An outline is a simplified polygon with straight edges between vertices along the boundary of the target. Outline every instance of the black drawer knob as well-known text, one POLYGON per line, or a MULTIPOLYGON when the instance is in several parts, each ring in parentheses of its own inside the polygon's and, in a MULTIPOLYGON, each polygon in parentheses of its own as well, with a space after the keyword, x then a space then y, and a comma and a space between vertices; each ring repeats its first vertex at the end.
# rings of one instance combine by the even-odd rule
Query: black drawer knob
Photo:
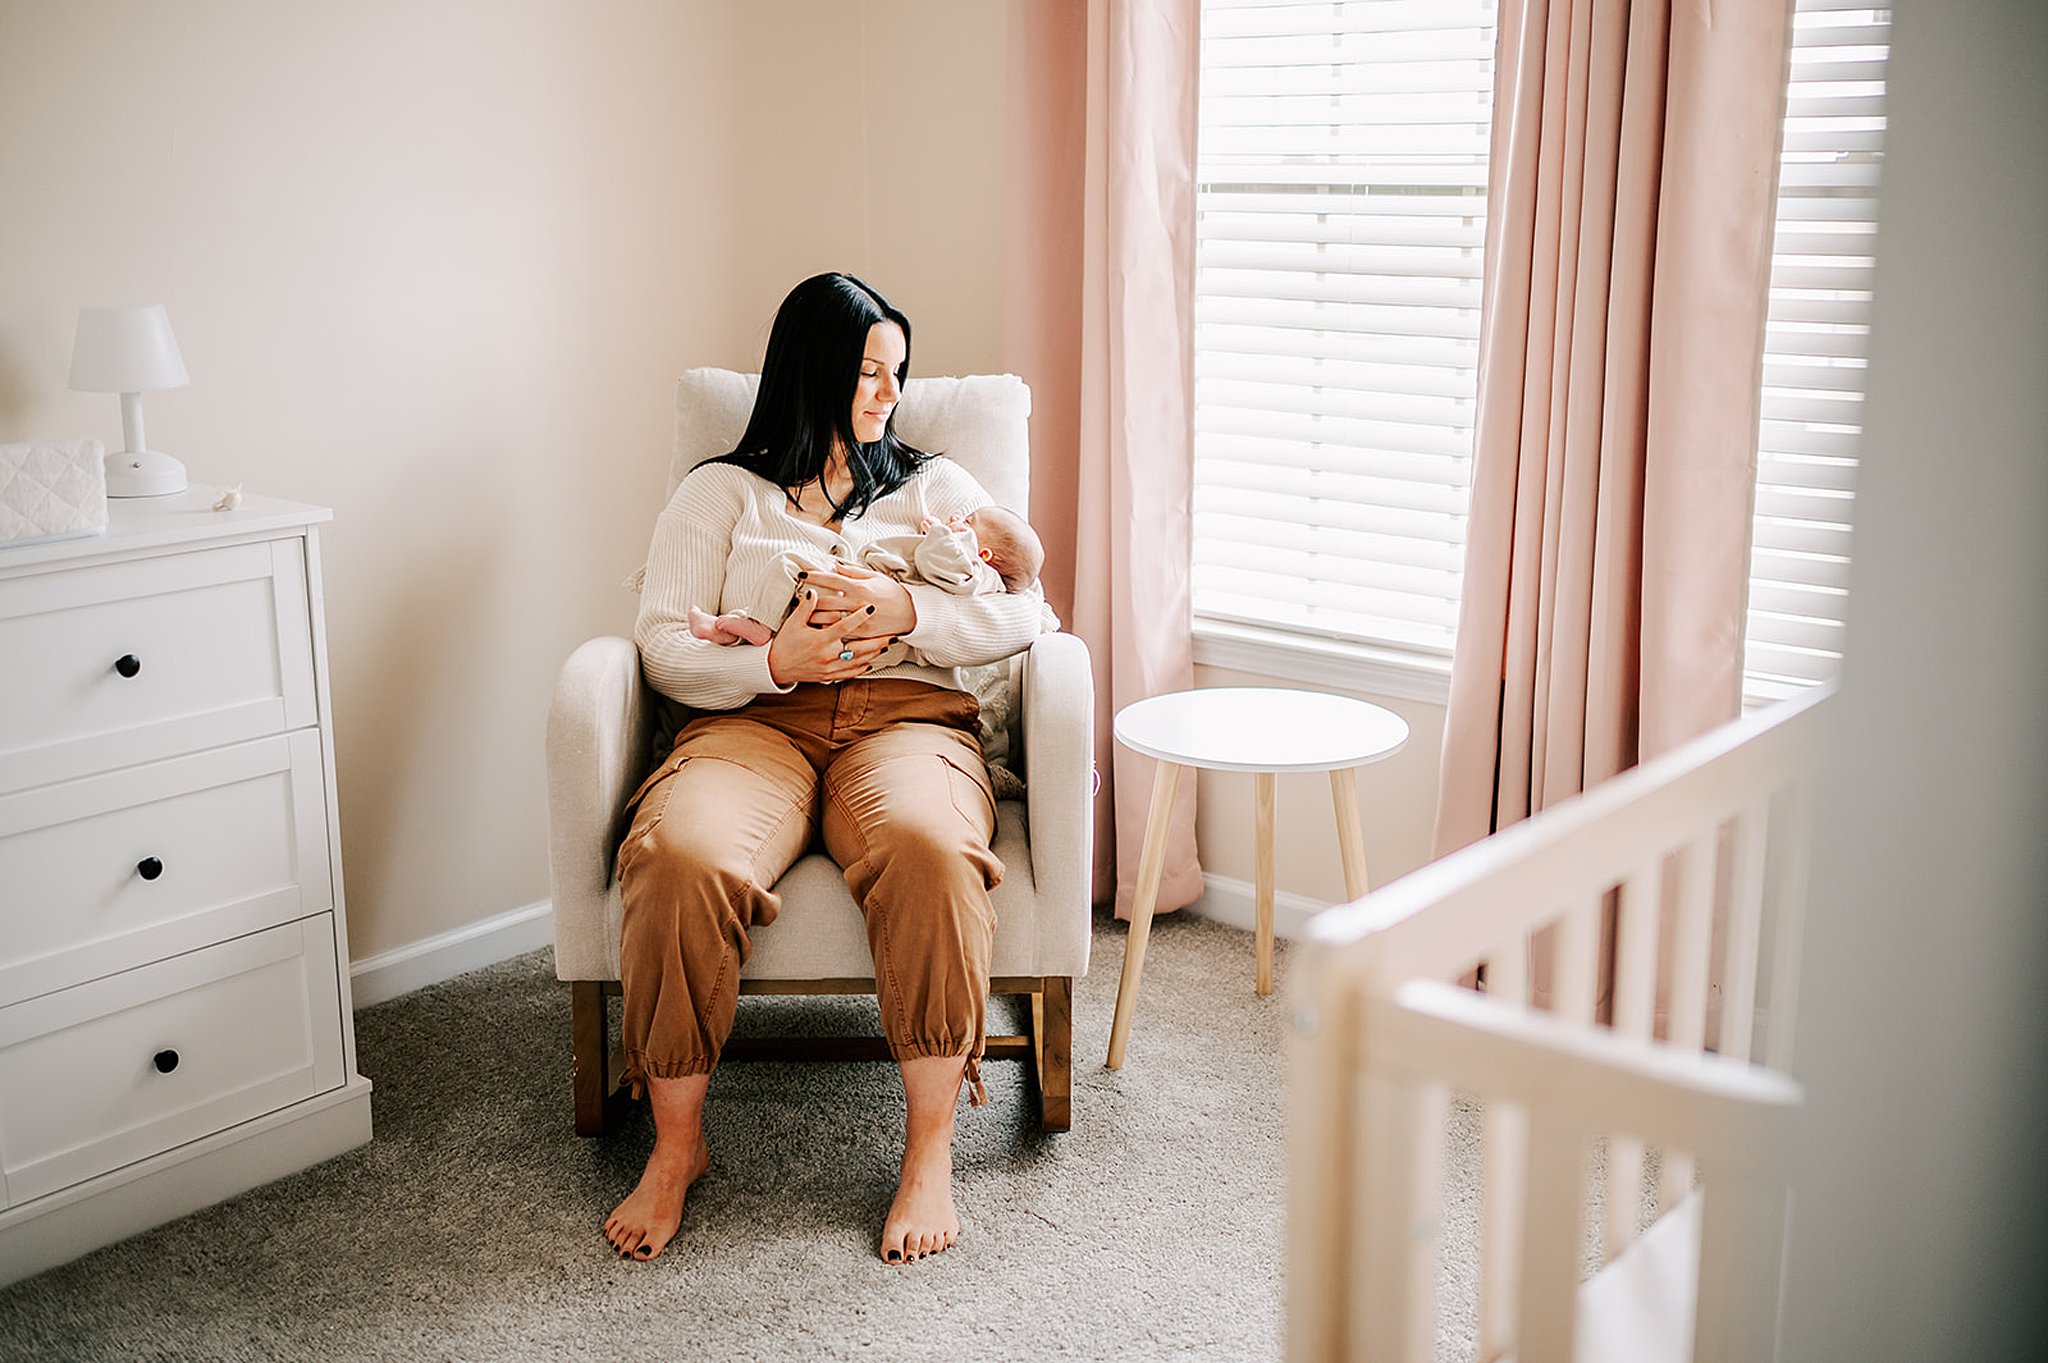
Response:
POLYGON ((115 664, 115 669, 123 678, 134 678, 141 669, 141 662, 134 654, 127 654, 118 659, 115 664))
POLYGON ((180 1059, 178 1052, 173 1049, 167 1049, 158 1052, 154 1057, 155 1068, 161 1073, 168 1074, 177 1069, 180 1059))
POLYGON ((144 880, 153 881, 163 873, 164 865, 160 859, 153 856, 144 859, 137 864, 137 872, 144 880))

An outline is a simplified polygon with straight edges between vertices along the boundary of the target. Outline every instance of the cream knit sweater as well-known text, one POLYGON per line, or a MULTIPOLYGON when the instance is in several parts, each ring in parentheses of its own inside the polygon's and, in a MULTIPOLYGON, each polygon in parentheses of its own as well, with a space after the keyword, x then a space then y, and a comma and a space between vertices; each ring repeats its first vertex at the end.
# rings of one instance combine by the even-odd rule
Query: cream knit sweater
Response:
MULTIPOLYGON (((917 534, 921 517, 945 519, 989 505, 992 500, 968 472, 943 457, 933 457, 903 487, 875 501, 862 516, 830 529, 788 515, 786 493, 739 466, 703 464, 685 476, 658 520, 647 562, 635 635, 646 677, 663 694, 697 709, 734 709, 762 694, 792 690, 776 686, 768 672, 768 646, 722 645, 694 638, 688 629, 687 610, 692 604, 713 613, 749 607, 787 585, 780 555, 795 550, 857 563, 865 547, 886 537, 917 534)), ((1027 648, 1040 631, 1043 601, 1037 586, 1021 592, 963 596, 920 582, 908 582, 918 622, 902 639, 928 660, 869 672, 869 678, 905 677, 955 689, 969 689, 959 669, 997 662, 1027 648)))

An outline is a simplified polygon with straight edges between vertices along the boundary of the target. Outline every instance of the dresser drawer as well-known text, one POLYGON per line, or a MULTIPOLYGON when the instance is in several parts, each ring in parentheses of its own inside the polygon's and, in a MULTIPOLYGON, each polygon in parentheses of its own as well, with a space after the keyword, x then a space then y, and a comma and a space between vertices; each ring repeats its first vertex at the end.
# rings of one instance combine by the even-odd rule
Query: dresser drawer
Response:
POLYGON ((332 915, 318 915, 0 1010, 0 1176, 10 1207, 339 1086, 345 1078, 332 915))
POLYGON ((34 574, 0 582, 0 792, 19 789, 313 724, 317 715, 303 540, 290 538, 34 574))
POLYGON ((0 797, 0 1007, 334 907, 320 734, 303 730, 0 797))

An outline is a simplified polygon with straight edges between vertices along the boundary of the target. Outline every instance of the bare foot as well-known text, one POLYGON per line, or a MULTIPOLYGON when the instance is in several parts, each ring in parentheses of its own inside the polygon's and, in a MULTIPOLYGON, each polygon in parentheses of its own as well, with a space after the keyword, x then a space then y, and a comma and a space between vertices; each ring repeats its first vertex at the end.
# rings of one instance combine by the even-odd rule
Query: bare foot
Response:
POLYGON ((699 1131, 694 1142, 678 1141, 665 1143, 658 1138, 640 1182, 626 1200, 618 1206, 604 1225, 604 1233, 621 1256, 644 1262, 658 1255, 678 1230, 688 1187, 708 1169, 708 1144, 699 1131))
POLYGON ((951 1150, 949 1142, 920 1142, 916 1149, 905 1149, 898 1189, 885 1223, 880 1250, 883 1260, 898 1265, 944 1251, 955 1243, 961 1230, 951 1192, 951 1150))

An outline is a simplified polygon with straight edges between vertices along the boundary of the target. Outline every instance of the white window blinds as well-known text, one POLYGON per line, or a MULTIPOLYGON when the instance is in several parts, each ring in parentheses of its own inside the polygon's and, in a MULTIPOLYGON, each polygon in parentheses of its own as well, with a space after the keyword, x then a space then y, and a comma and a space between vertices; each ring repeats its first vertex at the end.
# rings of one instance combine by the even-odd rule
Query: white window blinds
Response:
POLYGON ((1194 601, 1201 616, 1448 653, 1454 636, 1470 464, 1494 34, 1493 0, 1371 0, 1365 3, 1252 3, 1206 0, 1203 13, 1198 196, 1194 601))
MULTIPOLYGON (((1495 26, 1492 0, 1204 0, 1198 181, 1194 603, 1197 616, 1442 655, 1453 645, 1469 483, 1495 26)), ((1860 421, 1887 12, 1836 0, 1799 0, 1765 366, 1749 655, 1752 689, 1821 679, 1838 666, 1854 456, 1860 421)))
POLYGON ((1876 188, 1883 130, 1884 66, 1889 40, 1889 11, 1840 0, 1798 0, 1781 162, 1778 213, 1765 348, 1746 668, 1750 690, 1770 694, 1832 677, 1839 669, 1847 587, 1854 473, 1862 427, 1876 212, 1876 188))

